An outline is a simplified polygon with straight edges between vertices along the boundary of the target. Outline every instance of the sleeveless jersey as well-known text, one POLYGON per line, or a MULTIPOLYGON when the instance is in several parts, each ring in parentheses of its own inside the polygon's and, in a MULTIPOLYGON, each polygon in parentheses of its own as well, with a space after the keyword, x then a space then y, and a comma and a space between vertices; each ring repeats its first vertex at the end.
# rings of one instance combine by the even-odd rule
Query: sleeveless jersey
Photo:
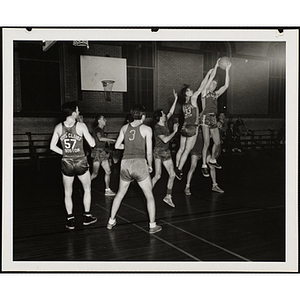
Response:
POLYGON ((166 150, 170 149, 169 148, 169 142, 165 143, 157 136, 161 135, 168 136, 170 135, 170 132, 168 126, 162 126, 158 124, 157 123, 154 127, 155 146, 156 148, 160 148, 166 150))
POLYGON ((105 137, 105 133, 103 129, 97 126, 93 131, 93 134, 92 134, 95 140, 96 144, 95 148, 102 149, 106 148, 105 147, 105 143, 104 141, 100 141, 98 138, 97 132, 98 134, 99 132, 101 137, 105 137))
POLYGON ((217 105, 217 98, 215 93, 209 92, 205 97, 205 108, 203 112, 204 115, 211 113, 213 113, 217 114, 218 110, 217 105))
POLYGON ((191 100, 187 101, 189 102, 183 104, 182 108, 184 116, 184 121, 185 125, 193 125, 198 124, 198 108, 194 106, 191 104, 191 100))
POLYGON ((63 157, 66 158, 75 158, 84 157, 85 155, 83 145, 83 136, 80 136, 76 131, 77 122, 75 122, 75 124, 71 127, 66 127, 63 122, 62 125, 62 134, 60 138, 63 150, 63 157))
POLYGON ((124 135, 124 143, 125 147, 123 155, 123 159, 140 158, 145 158, 145 144, 146 146, 145 138, 143 138, 140 132, 140 128, 141 124, 135 127, 131 126, 131 124, 128 124, 128 127, 124 135))

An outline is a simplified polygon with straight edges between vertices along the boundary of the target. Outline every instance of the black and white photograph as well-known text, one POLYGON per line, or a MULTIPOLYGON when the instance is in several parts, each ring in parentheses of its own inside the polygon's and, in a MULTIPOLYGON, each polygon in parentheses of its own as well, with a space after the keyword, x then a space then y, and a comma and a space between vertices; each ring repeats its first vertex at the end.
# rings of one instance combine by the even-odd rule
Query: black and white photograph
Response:
POLYGON ((155 28, 80 29, 74 28, 5 28, 3 32, 3 143, 3 193, 2 216, 2 270, 8 272, 168 272, 199 273, 204 272, 289 273, 298 272, 298 37, 298 30, 256 29, 220 30, 216 29, 178 28, 161 29, 155 28))

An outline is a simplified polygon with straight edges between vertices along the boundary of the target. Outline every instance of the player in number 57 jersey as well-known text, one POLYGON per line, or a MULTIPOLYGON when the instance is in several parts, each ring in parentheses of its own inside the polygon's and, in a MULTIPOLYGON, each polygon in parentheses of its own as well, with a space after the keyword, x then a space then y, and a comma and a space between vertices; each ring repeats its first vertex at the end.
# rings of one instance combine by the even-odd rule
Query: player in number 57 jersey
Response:
POLYGON ((75 229, 75 219, 73 213, 73 207, 72 196, 74 177, 77 176, 81 182, 84 190, 83 202, 85 211, 84 216, 83 225, 89 225, 96 222, 98 219, 90 214, 91 200, 91 182, 88 162, 83 149, 83 139, 84 137, 91 147, 95 147, 95 140, 90 134, 86 125, 83 123, 77 121, 79 117, 79 109, 76 102, 66 102, 63 106, 63 110, 66 116, 66 120, 55 127, 50 144, 50 149, 58 154, 62 155, 61 170, 63 178, 65 207, 67 212, 67 219, 66 228, 71 229, 75 229), (57 144, 60 139, 62 150, 57 144))
POLYGON ((115 218, 118 210, 131 182, 135 179, 145 195, 147 202, 147 208, 150 222, 149 227, 149 233, 153 234, 162 230, 161 226, 156 225, 155 218, 155 202, 152 190, 152 183, 150 175, 152 171, 152 130, 150 127, 143 124, 145 117, 145 108, 140 105, 136 105, 131 110, 131 114, 133 117, 133 121, 123 126, 120 131, 115 144, 115 149, 125 149, 121 163, 119 189, 116 196, 113 201, 110 218, 107 225, 107 229, 112 229, 116 224, 116 220, 115 218))

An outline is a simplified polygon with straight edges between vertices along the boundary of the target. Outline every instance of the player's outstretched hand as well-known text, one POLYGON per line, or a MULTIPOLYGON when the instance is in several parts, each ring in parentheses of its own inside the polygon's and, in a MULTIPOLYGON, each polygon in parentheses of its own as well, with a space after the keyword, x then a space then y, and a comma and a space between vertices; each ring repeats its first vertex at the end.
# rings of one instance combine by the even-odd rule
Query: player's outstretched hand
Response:
POLYGON ((176 91, 175 90, 174 88, 173 90, 173 94, 176 100, 178 97, 178 95, 176 91))

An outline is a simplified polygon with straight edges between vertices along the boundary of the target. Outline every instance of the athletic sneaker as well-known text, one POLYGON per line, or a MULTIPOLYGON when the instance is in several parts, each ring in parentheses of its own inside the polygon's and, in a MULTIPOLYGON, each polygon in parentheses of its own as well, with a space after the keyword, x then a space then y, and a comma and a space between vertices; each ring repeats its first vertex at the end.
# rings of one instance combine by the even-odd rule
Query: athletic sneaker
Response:
POLYGON ((158 225, 157 224, 154 228, 150 228, 149 231, 150 234, 154 234, 162 230, 162 227, 158 225))
POLYGON ((212 187, 212 191, 220 193, 224 193, 224 192, 221 188, 220 189, 218 185, 212 187))
POLYGON ((210 177, 209 172, 207 167, 202 167, 201 170, 204 177, 209 177, 209 175, 210 177))
POLYGON ((183 172, 180 170, 176 168, 175 171, 175 175, 178 180, 182 180, 182 178, 183 172))
POLYGON ((75 229, 75 219, 76 218, 72 217, 67 219, 66 228, 71 230, 75 229))
POLYGON ((93 216, 90 214, 84 214, 84 218, 83 225, 89 225, 94 223, 97 222, 97 218, 93 216))
POLYGON ((190 188, 188 187, 186 187, 184 191, 185 195, 190 196, 191 195, 190 188))
POLYGON ((209 161, 209 163, 212 167, 213 166, 218 169, 222 169, 222 165, 221 167, 217 162, 213 163, 209 161))
POLYGON ((115 218, 113 225, 112 223, 111 225, 108 221, 107 225, 107 229, 111 230, 116 224, 117 223, 115 218))
POLYGON ((168 194, 168 195, 165 196, 163 200, 163 201, 169 205, 169 206, 174 207, 175 207, 175 205, 172 200, 172 196, 168 194))
POLYGON ((105 196, 114 196, 117 194, 114 192, 109 188, 107 189, 105 189, 105 196))

